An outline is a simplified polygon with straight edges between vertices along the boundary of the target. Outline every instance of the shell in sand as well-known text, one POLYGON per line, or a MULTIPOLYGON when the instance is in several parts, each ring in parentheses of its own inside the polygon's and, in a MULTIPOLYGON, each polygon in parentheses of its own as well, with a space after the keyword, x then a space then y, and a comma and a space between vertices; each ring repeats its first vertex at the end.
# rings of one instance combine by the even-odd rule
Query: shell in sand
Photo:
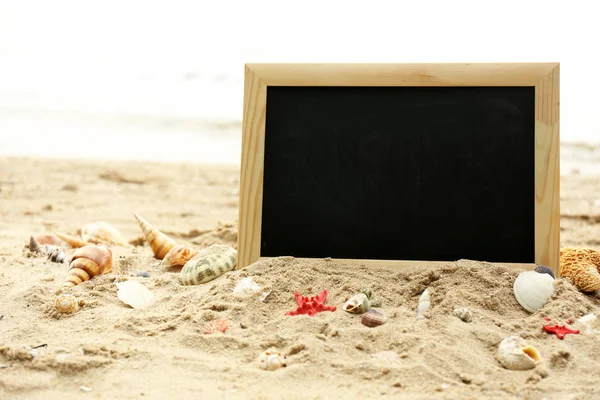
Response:
POLYGON ((91 243, 87 243, 80 238, 75 236, 64 234, 65 233, 56 232, 56 236, 61 240, 67 244, 72 248, 80 248, 90 244, 91 243))
POLYGON ((343 310, 349 313, 358 314, 362 314, 366 312, 370 309, 370 303, 368 298, 366 294, 361 292, 353 296, 345 302, 343 306, 343 310))
POLYGON ((520 305, 529 312, 533 313, 542 307, 547 301, 553 293, 554 289, 553 285, 555 280, 549 274, 543 273, 539 273, 535 271, 523 271, 515 280, 513 286, 513 290, 515 297, 520 305))
POLYGON ((576 287, 585 292, 592 292, 600 289, 600 252, 591 249, 583 248, 572 248, 566 247, 560 249, 560 276, 571 280, 576 287))
POLYGON ((89 280, 95 276, 108 273, 112 271, 112 252, 106 246, 88 245, 74 251, 65 280, 61 288, 68 288, 89 280))
POLYGON ((200 251, 196 248, 194 248, 183 245, 174 245, 171 249, 165 256, 161 264, 163 267, 168 268, 182 267, 192 258, 200 251))
POLYGON ((81 235, 83 242, 94 244, 104 244, 110 246, 115 245, 127 247, 130 246, 124 238, 123 238, 118 230, 106 222, 95 222, 84 225, 81 229, 81 235))
POLYGON ((197 255, 188 261, 181 270, 180 281, 181 285, 196 285, 208 282, 235 268, 237 255, 237 251, 230 246, 218 244, 214 244, 207 248, 200 250, 197 255))
POLYGON ((511 370, 526 370, 534 368, 541 361, 541 356, 537 349, 518 336, 508 336, 500 344, 496 356, 497 360, 501 363, 504 368, 511 370))
POLYGON ((134 213, 134 216, 139 224, 142 231, 153 252, 154 256, 162 261, 169 251, 176 245, 175 241, 155 228, 144 219, 134 213))
POLYGON ((79 309, 79 305, 77 300, 74 295, 68 294, 62 294, 57 297, 55 304, 55 308, 57 312, 62 313, 76 313, 79 309))
POLYGON ((145 286, 139 282, 134 280, 128 280, 123 282, 115 282, 115 285, 118 287, 117 296, 122 302, 136 309, 142 309, 147 307, 154 303, 155 299, 154 294, 145 286))

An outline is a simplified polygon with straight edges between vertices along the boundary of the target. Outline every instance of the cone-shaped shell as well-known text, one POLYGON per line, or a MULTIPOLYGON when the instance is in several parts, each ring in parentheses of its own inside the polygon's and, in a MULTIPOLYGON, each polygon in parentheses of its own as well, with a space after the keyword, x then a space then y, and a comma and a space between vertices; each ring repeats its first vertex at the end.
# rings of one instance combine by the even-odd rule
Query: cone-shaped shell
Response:
POLYGON ((68 294, 62 294, 57 297, 55 303, 55 307, 57 312, 62 313, 73 313, 79 310, 79 306, 78 302, 74 295, 68 294))
POLYGON ((362 315, 361 321, 365 326, 372 327, 376 327, 381 325, 385 323, 387 319, 386 315, 381 311, 372 308, 370 309, 362 315))
POLYGON ((553 284, 555 280, 548 274, 544 273, 539 273, 535 271, 524 271, 515 280, 513 286, 514 295, 518 302, 523 308, 532 313, 541 308, 552 294, 554 290, 553 284))
POLYGON ((344 311, 355 314, 360 314, 364 313, 369 310, 370 306, 369 300, 366 294, 362 293, 358 293, 346 301, 343 307, 344 311))
POLYGON ((130 246, 124 238, 123 238, 118 230, 106 222, 95 222, 84 225, 81 229, 81 236, 83 241, 89 243, 96 244, 117 245, 126 247, 130 246))
POLYGON ((540 353, 538 352, 536 348, 529 344, 522 338, 515 336, 509 336, 500 343, 496 357, 503 367, 510 370, 526 370, 534 368, 538 364, 541 359, 540 353))
POLYGON ((197 255, 188 261, 181 270, 180 281, 181 285, 196 285, 208 282, 222 275, 226 272, 231 271, 236 266, 237 251, 230 246, 218 244, 214 244, 207 248, 200 250, 197 255))
POLYGON ((56 236, 61 240, 67 244, 72 248, 80 248, 90 244, 77 237, 57 232, 56 231, 56 236))
POLYGON ((183 245, 174 245, 171 249, 165 256, 162 262, 162 266, 166 268, 182 267, 200 251, 195 248, 190 247, 183 245))
POLYGON ((88 245, 77 249, 73 254, 69 270, 62 286, 64 288, 72 287, 90 279, 95 276, 108 273, 112 271, 112 252, 105 246, 88 245))
POLYGON ((591 249, 583 248, 560 248, 560 276, 571 280, 576 287, 585 292, 592 292, 600 289, 600 275, 599 271, 600 265, 600 252, 591 249))
POLYGON ((139 216, 134 213, 134 216, 139 224, 142 231, 153 252, 154 256, 158 259, 162 260, 171 249, 176 245, 175 241, 149 224, 146 220, 139 216))
POLYGON ((42 251, 38 243, 34 238, 33 236, 30 236, 29 247, 30 252, 35 253, 41 253, 42 251))

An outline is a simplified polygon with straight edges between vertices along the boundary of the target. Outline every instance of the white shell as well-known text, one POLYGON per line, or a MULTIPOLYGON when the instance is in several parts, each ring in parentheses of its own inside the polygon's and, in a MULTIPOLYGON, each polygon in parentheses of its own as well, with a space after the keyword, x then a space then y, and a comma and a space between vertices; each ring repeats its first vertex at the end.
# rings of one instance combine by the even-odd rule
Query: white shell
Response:
POLYGON ((419 299, 419 303, 416 312, 417 319, 424 319, 424 313, 426 312, 430 305, 430 296, 428 288, 424 290, 419 299))
POLYGON ((517 336, 509 336, 502 340, 500 344, 496 355, 497 359, 504 368, 511 370, 524 370, 533 369, 538 364, 541 359, 539 352, 534 347, 530 345, 523 339, 517 336))
POLYGON ((343 307, 344 311, 355 314, 361 314, 369 310, 370 306, 368 297, 364 293, 360 293, 353 296, 345 302, 343 307))
POLYGON ((526 271, 519 274, 514 283, 513 288, 516 299, 523 308, 529 312, 533 313, 543 306, 554 291, 554 280, 550 275, 543 273, 539 273, 535 271, 526 271))
POLYGON ((117 296, 121 301, 130 306, 137 309, 147 307, 153 303, 155 299, 153 293, 142 284, 134 280, 129 280, 122 282, 114 282, 118 288, 117 296))
POLYGON ((285 356, 283 356, 278 352, 274 350, 267 350, 259 355, 258 360, 260 369, 272 371, 278 369, 282 367, 286 367, 286 361, 285 356))
POLYGON ((594 313, 590 313, 585 315, 577 320, 577 323, 581 326, 580 331, 584 334, 593 334, 600 333, 600 321, 594 313))
POLYGON ((260 291, 261 287, 257 284, 254 282, 252 277, 247 277, 240 280, 233 289, 233 293, 240 293, 246 291, 252 292, 256 292, 260 291))

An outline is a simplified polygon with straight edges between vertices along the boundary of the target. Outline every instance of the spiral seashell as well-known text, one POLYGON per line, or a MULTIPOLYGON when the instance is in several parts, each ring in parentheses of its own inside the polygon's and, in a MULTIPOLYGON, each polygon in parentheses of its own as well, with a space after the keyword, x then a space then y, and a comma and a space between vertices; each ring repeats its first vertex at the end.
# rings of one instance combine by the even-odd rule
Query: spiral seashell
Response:
POLYGON ((104 244, 109 246, 114 245, 128 247, 129 245, 125 239, 123 238, 118 230, 106 222, 95 222, 84 225, 81 229, 81 236, 83 241, 92 244, 104 244))
POLYGON ((361 318, 361 322, 366 326, 371 327, 376 327, 381 325, 385 323, 387 319, 386 315, 381 311, 371 308, 363 314, 361 318))
POLYGON ((267 350, 260 354, 258 358, 259 368, 266 370, 272 371, 278 369, 282 367, 286 367, 287 363, 286 362, 286 357, 282 355, 282 354, 275 350, 267 350))
POLYGON ((165 256, 162 262, 162 266, 166 268, 182 267, 200 251, 195 248, 190 247, 183 245, 174 245, 171 249, 165 256))
POLYGON ((112 271, 112 252, 106 246, 88 245, 76 250, 73 254, 67 275, 61 288, 68 288, 77 285, 90 279, 95 276, 108 273, 112 271))
POLYGON ((47 259, 53 262, 60 263, 64 263, 65 261, 65 255, 61 248, 56 247, 52 249, 48 248, 48 255, 47 259))
POLYGON ((518 336, 509 336, 502 340, 499 346, 496 356, 497 359, 504 368, 511 370, 525 370, 532 369, 541 361, 541 356, 537 349, 518 336))
POLYGON ((235 268, 237 255, 237 251, 230 246, 218 244, 214 244, 207 248, 201 250, 191 259, 183 267, 180 274, 180 283, 183 285, 196 285, 208 282, 235 268))
POLYGON ((543 273, 539 273, 535 271, 523 271, 515 280, 513 286, 514 295, 519 304, 527 311, 533 313, 542 307, 550 297, 554 290, 554 280, 550 275, 543 273))
POLYGON ((360 314, 364 313, 370 309, 370 303, 367 295, 361 292, 353 296, 344 303, 343 308, 344 311, 355 314, 360 314))
POLYGON ((61 240, 67 244, 72 248, 80 248, 90 244, 83 241, 83 240, 77 237, 57 232, 56 231, 56 236, 61 240))
POLYGON ((176 245, 175 241, 149 224, 146 220, 139 216, 134 213, 134 216, 139 224, 142 231, 153 252, 154 256, 158 259, 162 260, 171 249, 176 245))
POLYGON ((76 313, 79 309, 79 305, 77 300, 74 295, 68 294, 62 294, 57 297, 55 304, 55 308, 57 312, 62 313, 76 313))
POLYGON ((571 280, 576 287, 585 292, 592 292, 600 289, 600 252, 591 249, 583 248, 560 248, 560 276, 571 280))
POLYGON ((30 252, 35 253, 41 253, 42 251, 38 243, 34 238, 33 236, 30 236, 29 244, 28 248, 30 252))

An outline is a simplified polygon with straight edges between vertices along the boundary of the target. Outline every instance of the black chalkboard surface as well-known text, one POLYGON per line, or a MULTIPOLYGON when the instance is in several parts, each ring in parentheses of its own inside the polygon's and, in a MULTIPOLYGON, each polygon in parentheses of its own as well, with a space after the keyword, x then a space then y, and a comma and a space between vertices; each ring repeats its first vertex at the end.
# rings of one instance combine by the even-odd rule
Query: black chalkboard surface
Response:
POLYGON ((311 258, 352 258, 356 259, 452 261, 463 258, 496 262, 534 263, 535 259, 535 86, 419 87, 267 86, 266 91, 266 110, 260 251, 262 257, 291 256, 311 258))

